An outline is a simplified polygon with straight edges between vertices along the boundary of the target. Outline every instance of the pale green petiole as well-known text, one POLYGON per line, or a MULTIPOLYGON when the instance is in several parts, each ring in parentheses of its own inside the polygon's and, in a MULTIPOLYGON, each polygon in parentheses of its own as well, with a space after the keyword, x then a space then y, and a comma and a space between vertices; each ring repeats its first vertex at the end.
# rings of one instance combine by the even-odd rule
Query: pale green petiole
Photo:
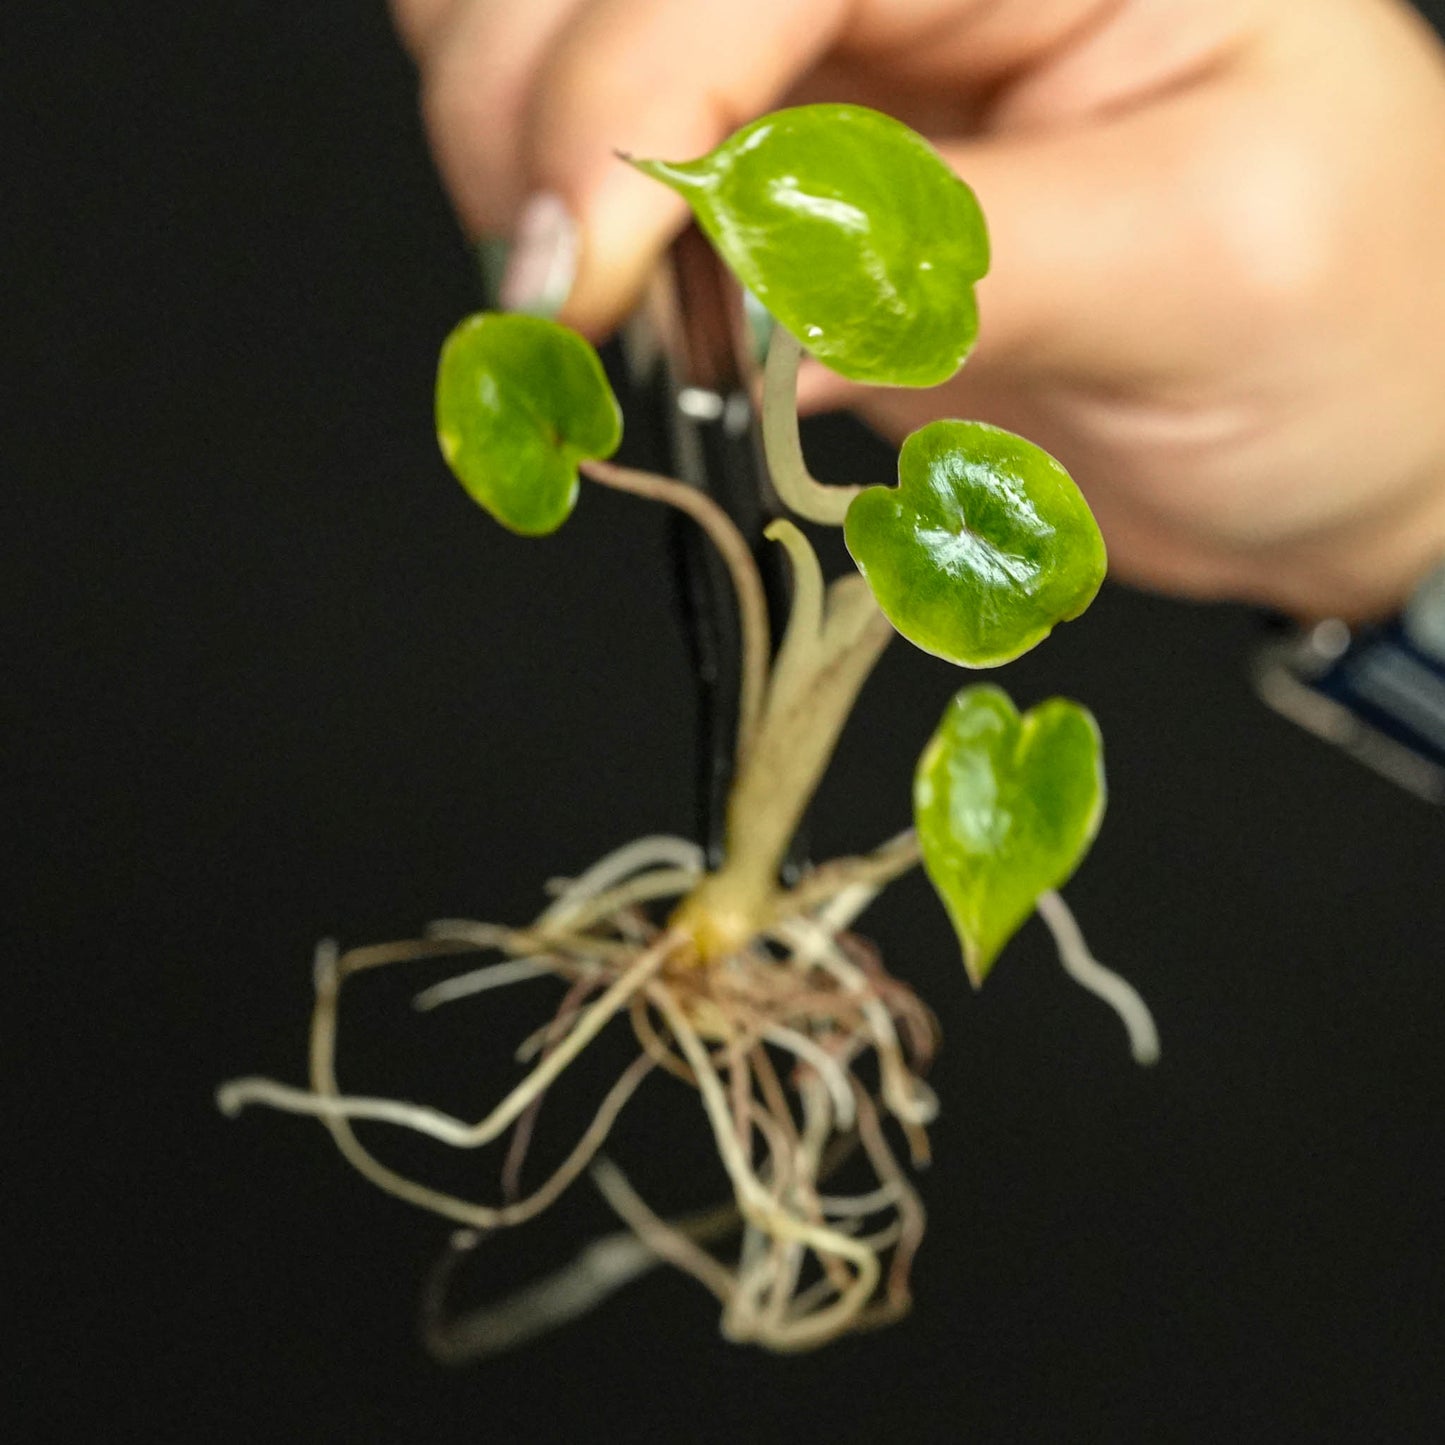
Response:
POLYGON ((767 463, 778 495, 791 512, 807 521, 842 527, 853 498, 865 489, 857 485, 836 486, 820 483, 809 473, 802 451, 796 403, 797 374, 802 353, 799 341, 780 324, 773 329, 764 370, 762 425, 767 463))

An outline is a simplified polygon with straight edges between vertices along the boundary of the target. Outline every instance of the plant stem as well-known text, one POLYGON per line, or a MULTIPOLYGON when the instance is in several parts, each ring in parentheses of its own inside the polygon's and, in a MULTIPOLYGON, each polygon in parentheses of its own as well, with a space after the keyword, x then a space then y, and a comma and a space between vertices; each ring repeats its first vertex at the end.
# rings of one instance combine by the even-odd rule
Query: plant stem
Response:
POLYGON ((668 477, 596 459, 581 463, 579 471, 594 482, 675 507, 690 516, 703 528, 727 565, 736 596, 740 620, 742 653, 736 757, 740 768, 750 749, 760 720, 771 652, 771 641, 766 598, 758 570, 744 537, 726 513, 706 493, 668 477))
MULTIPOLYGON (((893 633, 862 577, 852 574, 826 587, 813 549, 799 529, 786 519, 773 522, 766 535, 786 548, 794 574, 793 611, 775 663, 769 676, 770 640, 764 591, 752 554, 732 520, 705 494, 667 477, 592 460, 579 469, 593 481, 678 507, 702 525, 728 565, 738 599, 743 639, 743 664, 736 771, 728 805, 725 863, 686 897, 674 916, 672 927, 691 940, 699 961, 726 956, 742 948, 772 921, 781 861, 825 769, 860 690, 893 633)), ((763 424, 768 463, 780 496, 796 513, 838 526, 858 488, 824 487, 809 476, 802 458, 795 404, 799 343, 780 327, 774 331, 766 367, 763 424)))
POLYGON ((780 862, 824 771, 859 692, 893 633, 862 578, 854 574, 834 582, 822 597, 813 549, 790 522, 775 523, 768 534, 788 547, 798 580, 795 611, 779 654, 756 739, 734 783, 729 802, 725 865, 702 882, 674 914, 673 925, 690 936, 702 960, 725 956, 741 948, 772 920, 780 862))
POLYGON ((780 669, 774 680, 757 744, 737 782, 729 810, 729 849, 741 865, 764 871, 771 880, 821 777, 864 682, 894 632, 877 608, 861 577, 848 577, 831 588, 828 622, 818 635, 807 665, 791 676, 780 669))
POLYGON ((842 526, 851 500, 865 488, 859 486, 837 486, 821 484, 809 473, 802 451, 796 406, 796 385, 801 352, 799 341, 781 326, 775 326, 769 345, 764 372, 762 428, 768 466, 778 495, 790 510, 803 519, 827 525, 842 526))

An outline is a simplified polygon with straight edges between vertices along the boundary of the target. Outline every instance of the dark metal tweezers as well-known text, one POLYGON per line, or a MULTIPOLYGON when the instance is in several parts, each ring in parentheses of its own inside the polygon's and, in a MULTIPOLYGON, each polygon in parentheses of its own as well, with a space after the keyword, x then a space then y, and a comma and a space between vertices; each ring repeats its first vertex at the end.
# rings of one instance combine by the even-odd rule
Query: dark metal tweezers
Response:
MULTIPOLYGON (((752 550, 763 579, 775 646, 786 614, 789 586, 781 548, 763 540, 763 528, 782 511, 767 475, 755 411, 757 360, 741 291, 699 230, 692 226, 673 243, 624 339, 633 410, 643 418, 653 468, 707 492, 735 522, 752 550)), ((722 859, 727 795, 732 782, 741 672, 741 643, 737 609, 726 568, 693 522, 676 515, 671 534, 677 604, 683 623, 697 685, 696 831, 713 867, 722 859)), ((789 869, 801 862, 804 847, 798 841, 789 869)))

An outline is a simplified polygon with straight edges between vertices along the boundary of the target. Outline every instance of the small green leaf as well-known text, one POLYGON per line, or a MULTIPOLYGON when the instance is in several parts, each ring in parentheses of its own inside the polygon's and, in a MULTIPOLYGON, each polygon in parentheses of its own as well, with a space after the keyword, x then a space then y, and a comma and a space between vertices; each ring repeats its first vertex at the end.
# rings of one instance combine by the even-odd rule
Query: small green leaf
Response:
POLYGON ((777 111, 739 130, 710 154, 692 162, 635 161, 638 168, 680 192, 733 271, 780 322, 817 357, 844 376, 863 382, 917 386, 937 385, 956 373, 974 342, 978 321, 973 285, 989 268, 987 232, 975 196, 922 137, 891 117, 855 105, 819 104, 777 111))
POLYGON ((1106 570, 1105 546, 1088 506, 1067 472, 1050 455, 1019 436, 983 423, 943 419, 908 436, 899 454, 899 487, 870 487, 852 500, 845 521, 845 543, 886 616, 903 635, 924 650, 962 666, 989 667, 1011 660, 1043 640, 1057 623, 1080 615, 1096 595, 1106 570))
POLYGON ((967 972, 975 987, 980 986, 1000 952, 1046 891, 1058 888, 1074 873, 1097 833, 1106 802, 1101 739, 1094 717, 1079 704, 1060 698, 1046 700, 1021 717, 1005 692, 991 685, 977 685, 958 692, 919 761, 914 782, 914 814, 924 867, 947 909, 962 944, 967 972))
POLYGON ((436 423, 439 445, 448 465, 474 499, 506 527, 522 535, 541 536, 556 530, 571 514, 578 490, 578 463, 585 458, 604 458, 616 450, 621 438, 621 412, 595 350, 580 336, 557 323, 527 315, 480 313, 464 319, 448 337, 441 350, 436 387, 436 423))

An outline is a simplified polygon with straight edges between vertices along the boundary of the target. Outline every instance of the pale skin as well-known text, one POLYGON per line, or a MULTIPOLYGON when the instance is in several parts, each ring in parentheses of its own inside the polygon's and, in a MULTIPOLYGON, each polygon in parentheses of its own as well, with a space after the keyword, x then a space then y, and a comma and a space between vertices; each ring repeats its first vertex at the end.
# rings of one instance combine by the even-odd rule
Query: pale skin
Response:
POLYGON ((938 415, 976 417, 1019 431, 1055 453, 1085 489, 1107 539, 1114 575, 1160 591, 1269 605, 1300 616, 1376 617, 1395 609, 1445 551, 1445 53, 1423 21, 1398 0, 411 0, 392 0, 399 27, 421 68, 426 117, 441 172, 469 233, 509 235, 531 196, 559 196, 578 228, 577 264, 560 318, 599 338, 624 316, 659 253, 685 219, 680 200, 615 160, 614 149, 675 159, 700 155, 753 115, 795 100, 855 100, 896 114, 928 135, 976 191, 988 217, 996 259, 980 290, 981 342, 961 376, 933 391, 863 390, 815 370, 802 383, 807 406, 848 405, 893 438, 938 415))

